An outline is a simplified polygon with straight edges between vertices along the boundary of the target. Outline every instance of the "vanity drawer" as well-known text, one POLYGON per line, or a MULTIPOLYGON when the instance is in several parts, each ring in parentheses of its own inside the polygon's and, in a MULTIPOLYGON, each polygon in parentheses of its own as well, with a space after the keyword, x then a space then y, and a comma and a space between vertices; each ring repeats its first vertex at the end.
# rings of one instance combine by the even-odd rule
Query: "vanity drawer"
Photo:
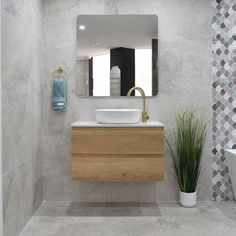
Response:
POLYGON ((78 155, 72 155, 72 158, 76 157, 85 158, 111 158, 109 159, 116 158, 121 158, 119 159, 126 158, 163 158, 163 154, 80 154, 78 155))
POLYGON ((164 133, 163 128, 72 128, 72 155, 83 154, 164 154, 163 146, 164 148, 164 133))
POLYGON ((73 179, 79 180, 100 181, 152 181, 163 180, 163 158, 147 158, 149 157, 141 158, 125 158, 115 157, 109 158, 99 157, 88 157, 84 158, 83 156, 74 155, 72 158, 72 175, 73 179))

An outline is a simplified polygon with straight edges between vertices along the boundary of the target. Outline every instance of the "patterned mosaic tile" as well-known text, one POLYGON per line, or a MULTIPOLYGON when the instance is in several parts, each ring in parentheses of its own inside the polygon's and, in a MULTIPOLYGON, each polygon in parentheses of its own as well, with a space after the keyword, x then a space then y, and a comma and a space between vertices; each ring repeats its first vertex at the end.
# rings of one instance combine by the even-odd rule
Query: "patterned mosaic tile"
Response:
POLYGON ((212 190, 213 190, 212 194, 213 200, 224 200, 226 201, 234 199, 231 182, 228 172, 227 162, 224 156, 224 148, 236 148, 236 0, 213 0, 213 16, 212 20, 213 44, 212 48, 213 64, 213 107, 212 105, 213 113, 213 164, 212 179, 213 183, 212 190))

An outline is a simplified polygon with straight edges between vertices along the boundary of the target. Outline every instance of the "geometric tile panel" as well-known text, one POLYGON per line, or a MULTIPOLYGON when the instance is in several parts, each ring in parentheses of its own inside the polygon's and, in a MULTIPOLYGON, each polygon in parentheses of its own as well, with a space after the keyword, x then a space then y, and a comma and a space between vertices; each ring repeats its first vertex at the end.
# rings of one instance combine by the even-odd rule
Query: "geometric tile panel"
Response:
POLYGON ((213 200, 226 200, 224 201, 234 200, 234 195, 228 171, 227 161, 224 156, 224 148, 236 148, 236 0, 213 0, 213 7, 212 30, 213 42, 212 51, 213 63, 212 67, 213 75, 213 103, 212 107, 213 115, 213 147, 212 151, 213 155, 212 186, 212 194, 213 200))

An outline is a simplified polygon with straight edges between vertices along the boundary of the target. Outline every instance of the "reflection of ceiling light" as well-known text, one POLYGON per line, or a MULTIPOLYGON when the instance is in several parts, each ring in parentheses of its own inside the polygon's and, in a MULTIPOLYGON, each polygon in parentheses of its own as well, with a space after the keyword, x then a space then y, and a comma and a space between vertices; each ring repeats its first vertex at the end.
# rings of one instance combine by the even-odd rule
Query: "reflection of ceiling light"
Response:
POLYGON ((95 46, 99 46, 99 42, 96 42, 95 40, 94 44, 95 46))
POLYGON ((81 30, 85 30, 86 29, 85 25, 79 25, 79 29, 81 30))

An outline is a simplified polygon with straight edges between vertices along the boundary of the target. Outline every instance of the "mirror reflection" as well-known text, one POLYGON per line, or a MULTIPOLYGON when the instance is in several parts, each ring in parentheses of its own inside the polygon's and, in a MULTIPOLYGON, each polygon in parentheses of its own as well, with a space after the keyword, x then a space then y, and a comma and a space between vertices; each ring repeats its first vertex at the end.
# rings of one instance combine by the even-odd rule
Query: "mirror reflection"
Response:
MULTIPOLYGON (((157 16, 153 15, 80 15, 77 19, 77 47, 76 76, 77 86, 76 91, 79 96, 126 96, 129 89, 135 86, 141 87, 145 92, 146 96, 153 96, 157 95, 158 87, 158 68, 157 64, 158 58, 158 21, 157 16)), ((132 96, 140 96, 139 92, 134 92, 132 96)))

